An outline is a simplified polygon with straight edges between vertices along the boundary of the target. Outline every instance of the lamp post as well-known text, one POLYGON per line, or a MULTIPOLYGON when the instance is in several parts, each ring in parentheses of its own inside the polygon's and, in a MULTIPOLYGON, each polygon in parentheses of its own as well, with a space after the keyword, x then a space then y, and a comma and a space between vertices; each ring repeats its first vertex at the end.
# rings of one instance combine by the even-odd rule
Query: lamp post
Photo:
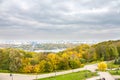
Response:
POLYGON ((13 80, 13 75, 14 74, 10 73, 11 80, 13 80))
POLYGON ((55 72, 55 80, 56 80, 56 65, 54 66, 55 72))
MULTIPOLYGON (((87 72, 85 74, 85 78, 89 77, 87 76, 87 72)), ((87 67, 86 66, 86 71, 87 71, 87 67)))
POLYGON ((38 74, 36 72, 36 80, 37 80, 38 74))

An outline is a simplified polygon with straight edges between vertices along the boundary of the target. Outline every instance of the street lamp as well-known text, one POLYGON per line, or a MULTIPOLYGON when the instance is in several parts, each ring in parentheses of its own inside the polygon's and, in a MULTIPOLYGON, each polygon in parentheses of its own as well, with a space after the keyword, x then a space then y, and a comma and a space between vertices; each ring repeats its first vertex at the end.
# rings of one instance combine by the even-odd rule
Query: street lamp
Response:
POLYGON ((14 74, 10 73, 11 80, 13 80, 13 75, 14 74))
POLYGON ((57 74, 56 68, 56 64, 54 68, 55 70, 55 77, 54 75, 55 80, 56 80, 56 72, 57 74))
MULTIPOLYGON (((85 78, 89 77, 87 76, 87 72, 85 74, 85 78)), ((87 71, 87 67, 86 66, 86 71, 87 71)))
POLYGON ((36 80, 37 80, 38 74, 37 72, 36 75, 36 80))

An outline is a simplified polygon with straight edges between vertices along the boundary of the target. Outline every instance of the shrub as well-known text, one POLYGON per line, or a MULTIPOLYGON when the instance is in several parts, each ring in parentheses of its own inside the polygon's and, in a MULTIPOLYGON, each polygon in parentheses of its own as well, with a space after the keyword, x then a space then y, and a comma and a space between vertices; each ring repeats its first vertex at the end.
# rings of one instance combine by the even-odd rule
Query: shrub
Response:
POLYGON ((101 71, 105 71, 107 68, 107 64, 105 62, 102 62, 98 63, 98 69, 101 71))

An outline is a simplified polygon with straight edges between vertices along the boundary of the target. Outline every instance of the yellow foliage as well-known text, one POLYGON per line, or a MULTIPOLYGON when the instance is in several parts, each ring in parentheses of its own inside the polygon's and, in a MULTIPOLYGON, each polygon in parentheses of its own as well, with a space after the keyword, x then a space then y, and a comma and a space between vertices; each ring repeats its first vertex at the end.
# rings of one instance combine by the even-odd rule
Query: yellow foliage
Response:
POLYGON ((38 73, 40 70, 39 66, 40 67, 39 65, 35 65, 34 68, 34 72, 38 73))
POLYGON ((33 66, 32 65, 28 65, 23 68, 23 72, 28 73, 34 72, 33 71, 33 66))
POLYGON ((98 69, 101 71, 105 71, 107 68, 107 64, 105 62, 102 62, 98 63, 98 69))
POLYGON ((47 55, 47 58, 51 63, 54 69, 58 68, 57 67, 58 62, 59 64, 59 56, 57 54, 51 53, 47 55))
POLYGON ((81 67, 84 67, 84 64, 81 64, 81 67))
POLYGON ((24 66, 29 65, 30 65, 30 59, 29 58, 26 58, 22 59, 22 62, 24 66))
POLYGON ((65 54, 62 54, 63 59, 64 58, 68 58, 69 57, 67 53, 63 53, 65 54))
POLYGON ((83 57, 82 54, 79 53, 77 54, 78 58, 82 58, 83 57))
POLYGON ((46 62, 47 61, 43 60, 39 63, 39 72, 44 72, 45 70, 45 66, 46 62))

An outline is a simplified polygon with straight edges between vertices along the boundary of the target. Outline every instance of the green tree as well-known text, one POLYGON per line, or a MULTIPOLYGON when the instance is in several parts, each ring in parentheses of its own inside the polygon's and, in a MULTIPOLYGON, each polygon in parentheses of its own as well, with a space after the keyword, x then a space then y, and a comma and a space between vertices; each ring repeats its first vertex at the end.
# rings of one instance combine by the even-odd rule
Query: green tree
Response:
POLYGON ((23 54, 19 52, 19 50, 14 49, 10 49, 9 52, 9 70, 13 72, 19 72, 19 71, 22 66, 22 60, 23 54))
POLYGON ((0 49, 0 69, 3 70, 9 70, 9 57, 8 50, 6 49, 0 49))
POLYGON ((118 58, 119 54, 115 45, 110 45, 109 47, 109 51, 111 59, 113 59, 118 58))
POLYGON ((45 72, 52 72, 53 71, 53 67, 51 62, 49 61, 48 60, 45 64, 45 72))

